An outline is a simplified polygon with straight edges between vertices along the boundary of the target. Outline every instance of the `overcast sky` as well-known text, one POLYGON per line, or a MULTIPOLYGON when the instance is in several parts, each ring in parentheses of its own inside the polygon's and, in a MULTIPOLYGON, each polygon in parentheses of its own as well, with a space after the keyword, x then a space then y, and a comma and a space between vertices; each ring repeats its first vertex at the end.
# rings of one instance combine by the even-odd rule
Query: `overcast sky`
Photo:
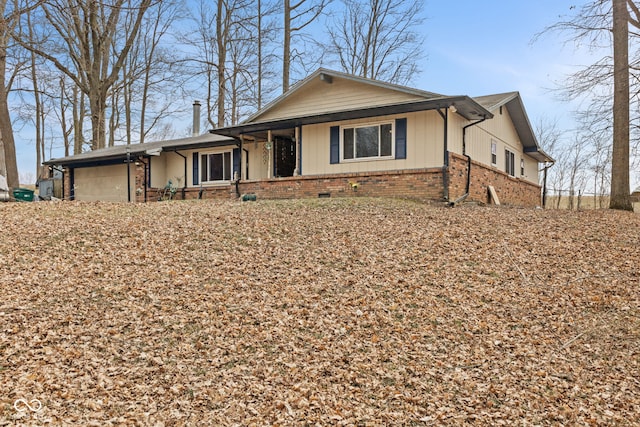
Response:
MULTIPOLYGON (((574 0, 491 0, 483 2, 475 0, 458 0, 454 2, 442 0, 427 0, 425 10, 426 20, 423 26, 425 38, 424 53, 425 58, 421 63, 422 72, 413 85, 417 88, 447 95, 465 95, 476 96, 513 91, 520 91, 532 125, 542 116, 559 122, 563 128, 572 128, 571 106, 556 99, 557 95, 548 90, 563 80, 565 75, 577 65, 591 62, 594 58, 585 57, 585 53, 575 54, 573 45, 565 45, 563 35, 556 33, 548 34, 532 44, 532 37, 546 27, 558 21, 560 16, 569 14, 571 6, 581 2, 574 0)), ((19 168, 21 173, 34 173, 35 156, 33 143, 26 144, 16 135, 19 168)), ((61 155, 54 152, 54 157, 61 155)))

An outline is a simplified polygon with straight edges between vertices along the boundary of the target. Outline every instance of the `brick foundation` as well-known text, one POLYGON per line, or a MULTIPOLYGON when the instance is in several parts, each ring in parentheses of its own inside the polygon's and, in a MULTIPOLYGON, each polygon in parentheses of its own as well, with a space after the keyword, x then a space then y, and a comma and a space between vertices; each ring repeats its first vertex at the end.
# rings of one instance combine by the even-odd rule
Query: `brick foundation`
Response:
MULTIPOLYGON (((472 160, 469 196, 466 200, 484 203, 489 203, 489 194, 488 187, 493 185, 501 204, 519 206, 532 207, 541 206, 541 186, 510 176, 506 173, 492 167, 488 167, 472 160)), ((467 160, 464 156, 450 153, 450 181, 449 185, 450 197, 452 201, 464 194, 467 176, 467 160)))
MULTIPOLYGON (((334 175, 320 175, 250 181, 244 181, 239 184, 239 194, 255 194, 257 198, 274 199, 332 197, 356 197, 360 196, 379 197, 394 197, 436 201, 444 201, 442 168, 355 173, 334 175)), ((541 186, 513 177, 497 169, 472 161, 472 169, 469 196, 466 200, 489 204, 488 185, 493 186, 502 204, 518 206, 535 207, 541 205, 541 186)), ((467 157, 451 153, 449 171, 449 200, 455 200, 464 194, 467 175, 467 157)), ((235 185, 216 189, 205 188, 203 198, 221 198, 236 197, 235 185)), ((187 191, 187 198, 197 198, 197 188, 187 191)))
MULTIPOLYGON (((426 200, 443 200, 442 173, 442 168, 432 168, 430 169, 406 170, 328 175, 303 176, 271 179, 242 181, 238 185, 238 194, 255 194, 258 199, 281 199, 304 198, 333 197, 396 197, 426 200)), ((236 185, 232 184, 228 186, 179 189, 175 195, 174 199, 228 199, 237 197, 236 185)), ((157 201, 157 189, 148 189, 149 201, 157 201)))
MULTIPOLYGON (((258 180, 250 180, 239 182, 237 190, 235 184, 212 187, 194 187, 177 189, 173 199, 235 199, 238 194, 255 194, 258 199, 278 199, 336 197, 391 197, 435 201, 444 201, 443 172, 442 168, 427 168, 420 169, 305 176, 258 180)), ((502 204, 532 207, 541 205, 541 186, 508 175, 500 170, 472 161, 470 193, 466 201, 489 203, 488 186, 493 185, 502 204)), ((463 156, 451 153, 449 169, 449 200, 454 201, 464 194, 467 174, 467 159, 463 156)), ((146 164, 139 160, 136 165, 134 173, 135 184, 134 191, 136 202, 159 201, 158 188, 146 188, 146 164)), ((64 184, 65 198, 70 196, 70 175, 67 170, 64 175, 64 184)))

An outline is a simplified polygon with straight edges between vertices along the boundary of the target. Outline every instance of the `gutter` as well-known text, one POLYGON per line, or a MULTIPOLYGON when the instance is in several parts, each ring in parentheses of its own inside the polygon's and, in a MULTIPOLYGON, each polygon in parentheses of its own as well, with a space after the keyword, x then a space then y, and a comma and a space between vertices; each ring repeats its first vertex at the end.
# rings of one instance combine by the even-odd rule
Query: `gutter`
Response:
POLYGON ((449 207, 453 207, 462 202, 469 196, 471 173, 471 168, 472 160, 470 156, 466 152, 466 132, 467 128, 477 125, 487 120, 487 117, 483 117, 483 118, 475 122, 469 124, 463 127, 462 146, 462 153, 467 159, 467 176, 466 180, 465 193, 460 197, 454 201, 449 203, 449 207))

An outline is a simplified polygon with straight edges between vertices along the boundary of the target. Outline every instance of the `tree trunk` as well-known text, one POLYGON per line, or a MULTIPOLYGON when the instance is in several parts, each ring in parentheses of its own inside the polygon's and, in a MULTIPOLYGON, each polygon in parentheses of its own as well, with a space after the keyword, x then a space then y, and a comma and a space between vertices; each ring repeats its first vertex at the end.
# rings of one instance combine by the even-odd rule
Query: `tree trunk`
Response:
POLYGON ((290 53, 291 33, 291 9, 289 0, 284 0, 284 24, 283 47, 283 71, 282 75, 283 81, 283 94, 289 90, 290 74, 290 59, 291 51, 290 53))
POLYGON ((19 177, 18 172, 14 138, 7 97, 8 96, 5 78, 6 68, 8 32, 7 22, 4 16, 6 1, 0 1, 0 136, 4 159, 3 165, 0 165, 0 172, 6 174, 7 183, 10 188, 15 188, 19 187, 19 177))
POLYGON ((630 121, 629 104, 629 69, 628 46, 628 19, 627 0, 613 0, 613 40, 614 74, 613 125, 613 141, 610 209, 633 210, 630 197, 629 162, 629 147, 630 143, 629 130, 630 121))
POLYGON ((74 86, 73 91, 73 118, 74 140, 74 155, 82 153, 82 151, 84 140, 84 128, 83 124, 85 115, 85 98, 84 93, 81 92, 77 86, 74 86))
POLYGON ((92 132, 92 140, 91 145, 93 150, 105 148, 106 132, 105 124, 106 110, 106 100, 99 89, 92 86, 95 90, 91 90, 89 96, 91 114, 92 132))
POLYGON ((261 0, 257 0, 257 7, 258 11, 257 16, 257 48, 258 52, 257 57, 257 108, 259 111, 262 107, 262 69, 263 65, 262 63, 263 59, 262 50, 262 15, 261 0))
POLYGON ((226 52, 226 41, 228 32, 228 28, 222 23, 227 21, 226 11, 223 8, 224 0, 218 0, 217 8, 216 27, 218 53, 217 76, 218 83, 217 100, 217 112, 218 110, 217 126, 222 128, 225 124, 225 105, 226 87, 225 74, 226 52), (225 14, 223 17, 223 10, 225 14))

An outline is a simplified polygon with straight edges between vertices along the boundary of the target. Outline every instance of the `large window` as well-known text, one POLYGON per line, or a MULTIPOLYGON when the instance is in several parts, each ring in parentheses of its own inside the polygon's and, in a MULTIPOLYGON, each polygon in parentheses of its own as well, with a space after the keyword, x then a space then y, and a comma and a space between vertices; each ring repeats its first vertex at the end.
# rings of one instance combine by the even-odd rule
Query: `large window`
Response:
POLYGON ((229 150, 228 152, 212 153, 203 153, 200 157, 200 174, 201 182, 230 181, 232 177, 232 154, 229 150))
POLYGON ((505 157, 506 161, 505 166, 505 171, 511 176, 515 176, 515 154, 509 150, 505 150, 505 157))
POLYGON ((345 160, 364 159, 379 158, 388 158, 393 156, 393 127, 392 123, 379 123, 381 124, 346 127, 342 127, 342 158, 345 160))

